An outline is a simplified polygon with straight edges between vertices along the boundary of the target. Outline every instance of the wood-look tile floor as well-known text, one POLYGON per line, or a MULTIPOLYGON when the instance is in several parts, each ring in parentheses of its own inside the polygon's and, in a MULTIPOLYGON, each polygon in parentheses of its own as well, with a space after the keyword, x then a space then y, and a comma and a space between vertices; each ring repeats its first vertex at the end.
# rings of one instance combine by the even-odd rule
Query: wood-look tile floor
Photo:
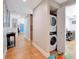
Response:
POLYGON ((23 35, 20 35, 20 36, 16 38, 16 47, 12 48, 11 48, 8 50, 4 59, 48 59, 44 57, 46 56, 44 56, 33 46, 32 45, 30 41, 28 41, 21 36, 23 35))
POLYGON ((66 47, 67 45, 66 49, 66 53, 70 53, 71 55, 71 59, 76 59, 76 41, 74 40, 70 41, 66 41, 66 47))

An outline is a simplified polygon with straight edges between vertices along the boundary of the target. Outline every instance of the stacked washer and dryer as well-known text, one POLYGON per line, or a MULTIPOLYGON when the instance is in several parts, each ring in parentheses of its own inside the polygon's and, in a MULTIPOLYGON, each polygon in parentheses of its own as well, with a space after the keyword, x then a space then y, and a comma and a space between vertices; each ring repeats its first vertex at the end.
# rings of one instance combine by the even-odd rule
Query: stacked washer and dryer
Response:
POLYGON ((51 19, 50 20, 50 41, 49 46, 50 44, 49 49, 49 51, 52 51, 57 49, 57 27, 56 20, 56 16, 52 15, 50 15, 51 19))

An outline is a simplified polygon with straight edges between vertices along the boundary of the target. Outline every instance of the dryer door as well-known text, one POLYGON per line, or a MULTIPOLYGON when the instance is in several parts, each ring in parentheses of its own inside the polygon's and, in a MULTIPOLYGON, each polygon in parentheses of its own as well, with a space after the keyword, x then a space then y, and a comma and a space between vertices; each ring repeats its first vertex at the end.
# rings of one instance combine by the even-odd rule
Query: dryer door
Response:
POLYGON ((56 18, 54 17, 52 17, 51 22, 51 26, 55 26, 56 24, 56 18))
POLYGON ((55 44, 57 40, 56 41, 56 37, 52 37, 50 41, 50 45, 54 45, 55 44))

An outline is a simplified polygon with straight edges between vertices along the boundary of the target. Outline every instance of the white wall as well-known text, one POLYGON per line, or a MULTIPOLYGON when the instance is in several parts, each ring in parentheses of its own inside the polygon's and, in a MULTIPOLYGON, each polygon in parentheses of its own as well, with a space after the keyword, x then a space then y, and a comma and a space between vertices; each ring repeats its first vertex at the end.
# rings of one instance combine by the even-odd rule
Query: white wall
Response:
POLYGON ((68 17, 66 17, 66 29, 69 30, 70 30, 70 19, 69 21, 68 17))
POLYGON ((59 8, 57 12, 57 47, 58 51, 60 51, 64 53, 65 51, 65 8, 63 7, 61 8, 59 8))
MULTIPOLYGON (((12 28, 12 16, 13 18, 12 14, 8 14, 6 10, 7 10, 5 4, 4 6, 4 19, 6 19, 9 15, 10 17, 10 26, 8 27, 3 27, 3 41, 4 39, 3 43, 4 47, 3 45, 4 48, 3 49, 4 55, 6 53, 7 49, 7 39, 6 34, 9 32, 15 32, 17 36, 17 28, 12 28), (7 17, 5 16, 8 15, 7 17)), ((7 18, 7 20, 8 20, 8 19, 7 18)))
MULTIPOLYGON (((10 31, 11 32, 15 32, 17 37, 18 34, 17 29, 17 27, 15 28, 12 27, 12 21, 14 17, 16 21, 17 20, 18 20, 17 14, 16 16, 15 14, 10 12, 10 29, 9 27, 10 31)), ((17 23, 16 26, 18 25, 18 21, 15 22, 17 23)))
POLYGON ((72 24, 72 21, 76 21, 76 19, 69 20, 71 19, 66 18, 66 29, 70 31, 75 31, 76 29, 76 24, 72 24))
MULTIPOLYGON (((5 54, 7 50, 7 41, 6 36, 7 30, 6 26, 5 29, 3 26, 3 54, 5 54)), ((7 11, 5 4, 4 5, 4 10, 3 8, 4 14, 3 18, 4 16, 4 19, 6 19, 6 15, 7 11)))
POLYGON ((50 15, 50 10, 48 5, 48 1, 46 0, 45 0, 36 8, 35 9, 33 15, 33 42, 39 47, 47 53, 49 53, 49 30, 50 21, 50 17, 49 13, 50 15))
POLYGON ((76 29, 76 24, 72 24, 72 21, 76 21, 76 19, 72 19, 74 20, 71 20, 70 24, 71 28, 70 26, 71 31, 74 31, 75 33, 76 29))
POLYGON ((24 23, 24 25, 25 29, 24 27, 25 32, 24 30, 25 38, 30 40, 30 15, 27 15, 25 18, 24 23))
POLYGON ((76 5, 74 3, 73 5, 67 6, 65 11, 66 13, 66 18, 65 16, 66 22, 66 28, 70 31, 75 31, 76 30, 75 27, 76 29, 76 24, 72 24, 72 21, 76 21, 76 5))

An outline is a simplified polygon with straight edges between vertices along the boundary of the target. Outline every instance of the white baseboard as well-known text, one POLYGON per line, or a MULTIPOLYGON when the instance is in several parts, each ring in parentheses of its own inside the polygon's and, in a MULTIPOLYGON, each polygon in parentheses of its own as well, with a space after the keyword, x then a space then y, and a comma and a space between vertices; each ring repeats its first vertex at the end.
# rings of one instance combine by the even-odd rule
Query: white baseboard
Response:
POLYGON ((41 48, 33 42, 32 41, 33 46, 39 50, 47 59, 49 55, 50 54, 46 52, 41 48))
POLYGON ((3 59, 5 59, 5 58, 7 51, 7 47, 5 51, 3 54, 3 59))

